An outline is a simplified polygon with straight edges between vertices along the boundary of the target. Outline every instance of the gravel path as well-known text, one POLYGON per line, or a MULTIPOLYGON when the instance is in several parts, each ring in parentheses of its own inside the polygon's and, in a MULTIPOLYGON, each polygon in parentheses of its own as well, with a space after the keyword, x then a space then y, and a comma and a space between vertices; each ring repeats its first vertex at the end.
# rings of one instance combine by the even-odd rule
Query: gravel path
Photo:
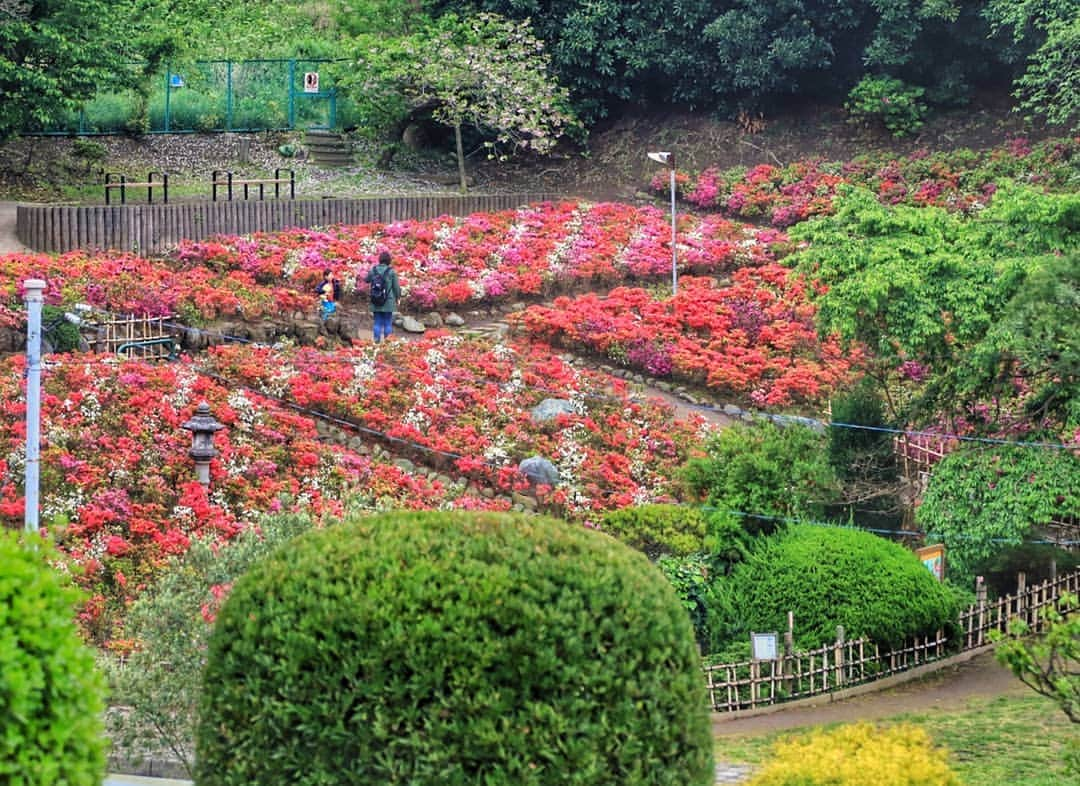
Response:
POLYGON ((16 237, 16 202, 0 202, 0 253, 15 253, 28 250, 19 243, 16 237))

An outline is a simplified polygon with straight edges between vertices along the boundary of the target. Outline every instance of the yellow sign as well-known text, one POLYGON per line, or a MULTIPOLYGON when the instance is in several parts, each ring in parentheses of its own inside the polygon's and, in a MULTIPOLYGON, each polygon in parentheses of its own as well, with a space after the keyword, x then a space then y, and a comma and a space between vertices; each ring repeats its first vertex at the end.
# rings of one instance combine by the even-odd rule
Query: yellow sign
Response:
POLYGON ((936 544, 921 548, 916 550, 916 554, 931 573, 940 581, 944 581, 945 565, 945 548, 943 544, 936 544))

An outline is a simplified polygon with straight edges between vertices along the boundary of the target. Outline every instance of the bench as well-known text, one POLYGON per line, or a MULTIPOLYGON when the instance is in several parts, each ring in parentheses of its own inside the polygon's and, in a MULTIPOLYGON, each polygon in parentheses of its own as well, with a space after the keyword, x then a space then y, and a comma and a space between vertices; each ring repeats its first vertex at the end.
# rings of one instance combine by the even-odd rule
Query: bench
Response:
POLYGON ((264 189, 266 185, 274 185, 274 199, 281 199, 280 187, 285 183, 289 184, 289 199, 295 199, 295 175, 292 169, 287 170, 275 169, 273 178, 237 178, 232 171, 216 170, 212 171, 212 201, 218 201, 218 187, 225 187, 228 201, 233 201, 233 185, 243 185, 243 197, 245 201, 249 199, 249 186, 258 185, 260 202, 264 199, 264 189))
POLYGON ((126 204, 126 188, 147 188, 148 203, 153 204, 154 200, 153 193, 155 188, 160 188, 162 192, 162 203, 168 203, 168 173, 150 171, 145 182, 129 182, 124 174, 106 173, 104 177, 105 201, 106 205, 111 205, 111 192, 117 188, 120 193, 120 205, 126 204))

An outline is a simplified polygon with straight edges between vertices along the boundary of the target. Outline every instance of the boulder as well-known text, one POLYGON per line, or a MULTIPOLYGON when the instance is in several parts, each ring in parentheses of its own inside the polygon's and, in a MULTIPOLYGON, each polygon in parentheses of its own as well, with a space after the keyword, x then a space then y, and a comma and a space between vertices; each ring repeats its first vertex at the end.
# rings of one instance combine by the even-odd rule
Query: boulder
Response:
POLYGON ((559 480, 558 468, 551 461, 539 456, 534 456, 525 459, 519 463, 519 471, 527 477, 533 484, 538 485, 542 484, 550 486, 556 486, 559 480))
POLYGON ((458 327, 465 325, 465 320, 459 315, 455 313, 450 313, 446 318, 445 322, 447 326, 458 327))
POLYGON ((427 328, 438 328, 443 326, 443 320, 440 314, 436 312, 430 312, 421 317, 420 322, 427 328))
POLYGON ((401 323, 401 326, 404 331, 412 333, 424 333, 426 329, 425 325, 411 316, 404 316, 401 323))
POLYGON ((542 401, 530 411, 530 416, 534 422, 543 423, 554 419, 561 414, 573 414, 574 410, 572 404, 569 400, 561 399, 547 398, 542 401))

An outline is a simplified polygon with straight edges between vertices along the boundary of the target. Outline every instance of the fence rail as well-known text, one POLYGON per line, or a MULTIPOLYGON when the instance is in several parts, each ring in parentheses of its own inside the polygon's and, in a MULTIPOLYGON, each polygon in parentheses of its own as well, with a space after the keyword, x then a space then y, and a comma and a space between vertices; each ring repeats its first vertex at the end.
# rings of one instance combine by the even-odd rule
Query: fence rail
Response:
POLYGON ((411 219, 428 219, 443 215, 463 216, 475 212, 513 209, 526 204, 561 199, 557 195, 546 193, 415 197, 233 202, 197 202, 154 205, 78 206, 17 205, 16 234, 22 244, 35 251, 60 252, 78 249, 131 251, 148 256, 162 254, 182 239, 201 240, 216 234, 249 234, 254 232, 344 224, 382 223, 411 219))
POLYGON ((1042 610, 1055 603, 1062 593, 1080 594, 1080 574, 1079 570, 1030 587, 1026 587, 1023 573, 1018 579, 1017 592, 994 601, 987 601, 985 584, 977 584, 977 602, 959 614, 958 622, 959 639, 952 648, 942 631, 930 637, 919 637, 896 649, 884 649, 865 639, 845 641, 841 634, 836 643, 815 650, 787 655, 775 660, 761 660, 706 666, 704 670, 711 709, 717 713, 746 710, 823 694, 888 677, 943 658, 950 654, 978 648, 990 643, 990 631, 1006 631, 1009 621, 1018 617, 1038 632, 1042 625, 1042 610))

